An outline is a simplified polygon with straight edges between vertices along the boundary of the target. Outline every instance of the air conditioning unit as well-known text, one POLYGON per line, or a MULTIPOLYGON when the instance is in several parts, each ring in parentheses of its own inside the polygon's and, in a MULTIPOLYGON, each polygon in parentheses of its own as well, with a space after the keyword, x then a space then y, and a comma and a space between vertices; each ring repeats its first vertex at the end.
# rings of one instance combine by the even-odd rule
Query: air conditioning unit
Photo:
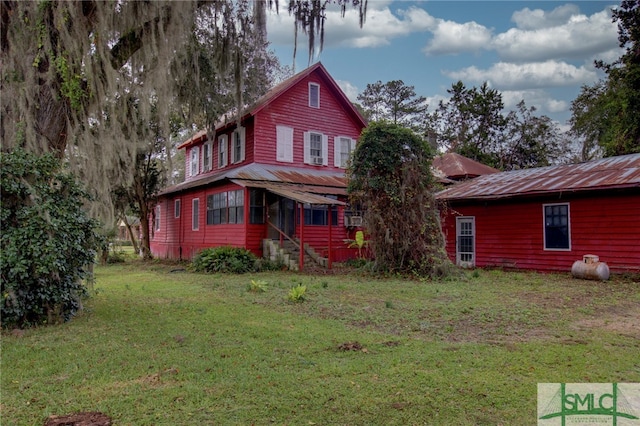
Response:
POLYGON ((362 217, 360 216, 352 216, 348 218, 348 226, 359 227, 361 227, 363 222, 362 217))
POLYGON ((323 165, 323 158, 321 157, 313 157, 312 160, 312 164, 317 165, 323 165))

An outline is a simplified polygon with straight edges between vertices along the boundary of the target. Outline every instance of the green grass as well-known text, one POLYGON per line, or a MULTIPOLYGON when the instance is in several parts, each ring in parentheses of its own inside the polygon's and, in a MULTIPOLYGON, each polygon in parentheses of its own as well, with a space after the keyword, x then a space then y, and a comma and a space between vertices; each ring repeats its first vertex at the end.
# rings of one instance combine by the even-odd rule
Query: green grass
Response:
POLYGON ((115 425, 383 425, 487 425, 536 424, 536 387, 539 382, 640 382, 640 337, 637 326, 640 313, 640 284, 637 277, 617 277, 606 283, 577 280, 568 276, 494 271, 470 272, 457 280, 420 282, 397 279, 377 279, 356 275, 310 275, 286 273, 212 275, 172 272, 177 266, 133 261, 96 268, 97 281, 81 316, 65 324, 25 331, 24 335, 5 333, 2 340, 1 425, 39 425, 50 415, 83 411, 99 411, 111 416, 115 425), (305 301, 293 303, 287 299, 291 287, 306 285, 305 301), (265 282, 266 292, 246 291, 252 280, 265 282))

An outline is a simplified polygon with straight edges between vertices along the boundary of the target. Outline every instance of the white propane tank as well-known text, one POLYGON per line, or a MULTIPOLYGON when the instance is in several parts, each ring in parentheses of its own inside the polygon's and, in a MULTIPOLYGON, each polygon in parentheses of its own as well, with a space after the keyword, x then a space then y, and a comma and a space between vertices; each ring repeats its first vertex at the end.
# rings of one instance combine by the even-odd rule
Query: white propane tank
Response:
POLYGON ((599 261, 599 256, 595 255, 584 255, 582 261, 578 260, 574 262, 571 271, 572 275, 577 278, 599 280, 608 280, 610 275, 608 265, 605 263, 599 261))

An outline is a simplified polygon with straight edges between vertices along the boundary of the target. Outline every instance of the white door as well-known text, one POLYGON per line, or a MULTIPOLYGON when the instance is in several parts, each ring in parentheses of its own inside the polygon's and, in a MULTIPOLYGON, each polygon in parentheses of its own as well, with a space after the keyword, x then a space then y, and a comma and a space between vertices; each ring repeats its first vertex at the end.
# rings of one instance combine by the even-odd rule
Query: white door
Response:
POLYGON ((456 220, 456 264, 463 267, 471 267, 475 266, 475 217, 458 217, 456 220))

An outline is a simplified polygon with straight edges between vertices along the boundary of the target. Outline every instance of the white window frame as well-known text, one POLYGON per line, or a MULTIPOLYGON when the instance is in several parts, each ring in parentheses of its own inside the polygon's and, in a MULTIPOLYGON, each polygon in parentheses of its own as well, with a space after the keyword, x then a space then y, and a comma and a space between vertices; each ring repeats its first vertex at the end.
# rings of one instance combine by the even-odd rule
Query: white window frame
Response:
POLYGON ((555 203, 543 204, 542 209, 543 233, 543 247, 544 251, 571 251, 572 244, 571 231, 571 224, 570 203, 566 202, 562 203, 555 203), (567 228, 568 248, 547 248, 547 234, 546 211, 546 207, 553 207, 556 206, 567 206, 567 228))
POLYGON ((194 231, 198 231, 199 229, 199 198, 194 198, 192 201, 192 230, 194 231))
POLYGON ((228 142, 227 144, 228 139, 227 135, 221 135, 218 139, 218 168, 223 168, 227 166, 228 160, 228 142))
POLYGON ((206 142, 202 147, 202 159, 203 163, 202 170, 204 172, 210 171, 212 168, 212 146, 210 142, 206 142))
POLYGON ((456 238, 455 242, 456 246, 456 265, 464 267, 474 267, 476 263, 476 225, 474 216, 461 216, 456 218, 456 238), (463 236, 472 238, 472 252, 463 252, 461 251, 459 239, 463 236), (462 223, 471 223, 471 234, 462 234, 462 223), (462 260, 462 255, 468 255, 471 254, 471 260, 466 259, 462 260))
POLYGON ((341 168, 346 168, 348 164, 348 160, 352 155, 356 145, 356 140, 352 138, 345 136, 336 136, 334 139, 334 166, 341 168), (342 153, 343 155, 343 147, 347 144, 348 152, 347 158, 343 160, 342 153))
POLYGON ((199 147, 193 147, 191 148, 190 157, 190 166, 189 170, 190 172, 190 176, 195 176, 199 174, 199 151, 200 151, 199 147))
POLYGON ((276 152, 276 160, 280 162, 286 162, 293 163, 293 137, 294 129, 290 127, 278 125, 276 128, 276 139, 277 143, 276 152))
POLYGON ((179 218, 181 213, 181 199, 175 199, 174 202, 174 218, 179 218))
POLYGON ((308 95, 309 101, 309 107, 319 109, 320 107, 320 85, 317 83, 310 82, 309 85, 309 97, 308 95), (314 89, 315 91, 315 98, 314 95, 314 89))
POLYGON ((328 136, 321 133, 317 131, 309 131, 304 133, 304 163, 313 165, 318 166, 328 166, 328 136), (314 158, 311 155, 311 134, 320 135, 321 137, 321 157, 314 157, 316 158, 321 158, 322 160, 321 164, 316 163, 314 158))
POLYGON ((161 208, 160 204, 158 204, 155 209, 154 228, 155 231, 159 231, 160 230, 161 222, 161 208))
POLYGON ((240 163, 245 160, 245 136, 246 132, 244 127, 240 127, 232 132, 232 142, 230 148, 231 159, 230 160, 231 164, 235 164, 240 163))

